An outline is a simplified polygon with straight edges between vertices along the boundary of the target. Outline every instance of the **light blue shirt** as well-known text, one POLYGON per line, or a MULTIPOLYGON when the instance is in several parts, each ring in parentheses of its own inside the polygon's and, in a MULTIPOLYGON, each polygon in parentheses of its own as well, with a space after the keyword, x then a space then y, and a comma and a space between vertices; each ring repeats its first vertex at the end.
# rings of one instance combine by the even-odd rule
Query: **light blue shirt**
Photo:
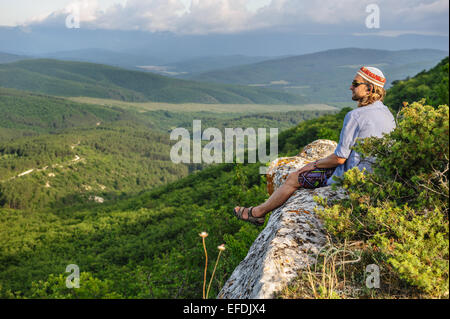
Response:
POLYGON ((371 163, 374 159, 365 159, 362 161, 358 153, 351 149, 358 138, 377 137, 382 137, 384 133, 387 134, 394 130, 396 126, 395 120, 392 114, 386 106, 381 101, 377 101, 367 106, 360 107, 348 113, 344 120, 343 128, 340 135, 340 141, 334 153, 338 157, 347 159, 345 163, 337 167, 333 175, 327 180, 327 186, 337 182, 333 181, 334 176, 341 177, 347 171, 357 166, 362 171, 365 167, 367 172, 372 172, 371 163))

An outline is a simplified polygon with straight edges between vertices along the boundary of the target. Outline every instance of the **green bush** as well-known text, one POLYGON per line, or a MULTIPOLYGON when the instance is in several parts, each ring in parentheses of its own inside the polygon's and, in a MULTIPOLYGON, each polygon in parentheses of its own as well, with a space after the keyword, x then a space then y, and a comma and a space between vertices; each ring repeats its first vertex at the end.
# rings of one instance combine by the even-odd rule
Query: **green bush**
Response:
POLYGON ((403 81, 393 81, 393 88, 390 88, 384 102, 388 106, 393 109, 398 111, 402 106, 403 102, 411 103, 425 97, 427 104, 436 105, 449 104, 449 57, 446 57, 435 67, 428 71, 424 71, 409 79, 409 78, 403 81))
POLYGON ((32 298, 49 299, 113 299, 124 298, 120 295, 112 290, 113 284, 110 280, 103 281, 92 276, 92 274, 83 272, 81 273, 79 278, 80 284, 79 288, 67 288, 66 281, 67 274, 65 275, 61 274, 58 276, 51 274, 47 281, 43 281, 33 282, 31 290, 32 298))
POLYGON ((449 251, 448 210, 449 122, 449 109, 446 104, 435 108, 424 104, 423 100, 402 109, 398 115, 398 126, 392 133, 381 138, 369 138, 356 145, 355 150, 365 157, 376 157, 373 173, 364 175, 357 167, 347 172, 338 184, 348 190, 349 198, 331 206, 325 205, 325 209, 319 212, 329 232, 339 240, 364 240, 382 253, 399 277, 433 297, 448 296, 449 251))

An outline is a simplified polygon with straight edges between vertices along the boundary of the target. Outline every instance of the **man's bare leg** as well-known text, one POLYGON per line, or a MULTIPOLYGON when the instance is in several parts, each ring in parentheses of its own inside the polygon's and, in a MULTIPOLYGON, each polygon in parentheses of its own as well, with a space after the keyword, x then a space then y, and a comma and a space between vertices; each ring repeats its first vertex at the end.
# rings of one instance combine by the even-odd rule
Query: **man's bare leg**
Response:
MULTIPOLYGON (((255 218, 264 217, 268 213, 283 205, 300 186, 298 180, 299 172, 294 172, 289 175, 285 183, 272 194, 268 200, 264 203, 256 207, 254 207, 252 213, 255 218)), ((248 209, 245 209, 242 216, 244 219, 248 219, 248 209)), ((235 210, 241 209, 240 207, 236 207, 235 210)))

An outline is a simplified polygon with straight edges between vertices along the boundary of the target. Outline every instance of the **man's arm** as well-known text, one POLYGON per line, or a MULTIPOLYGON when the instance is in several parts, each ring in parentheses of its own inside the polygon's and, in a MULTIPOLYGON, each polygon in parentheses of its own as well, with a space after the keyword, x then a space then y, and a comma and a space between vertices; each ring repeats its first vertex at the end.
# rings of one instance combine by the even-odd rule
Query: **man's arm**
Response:
POLYGON ((347 159, 338 157, 334 153, 329 156, 325 158, 312 163, 310 163, 305 166, 297 172, 301 173, 314 170, 316 167, 319 168, 334 168, 345 163, 347 159))
POLYGON ((340 139, 338 144, 334 153, 329 156, 314 163, 310 163, 305 166, 298 171, 297 172, 301 173, 305 172, 310 171, 316 168, 334 168, 345 163, 347 159, 351 153, 351 149, 354 145, 359 131, 359 123, 358 121, 359 115, 353 111, 351 111, 345 116, 342 131, 341 129, 340 139))
POLYGON ((319 168, 334 168, 345 163, 347 159, 339 157, 334 153, 329 156, 323 159, 316 161, 316 167, 319 168))

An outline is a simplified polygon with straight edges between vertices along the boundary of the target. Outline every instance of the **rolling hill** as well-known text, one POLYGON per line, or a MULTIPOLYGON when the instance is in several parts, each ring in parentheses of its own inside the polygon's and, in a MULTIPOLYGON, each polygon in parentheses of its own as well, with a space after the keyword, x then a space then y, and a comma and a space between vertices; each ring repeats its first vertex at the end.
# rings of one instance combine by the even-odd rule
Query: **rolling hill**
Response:
POLYGON ((137 71, 148 71, 162 75, 173 76, 180 78, 186 78, 187 75, 197 74, 213 70, 247 64, 255 63, 272 59, 269 57, 259 57, 240 55, 230 55, 208 56, 188 58, 169 58, 165 56, 161 56, 157 57, 144 54, 135 54, 119 52, 104 49, 92 48, 87 49, 83 49, 64 51, 51 52, 35 55, 34 58, 63 60, 67 61, 86 62, 109 65, 137 71))
MULTIPOLYGON (((265 177, 259 174, 259 164, 220 164, 205 169, 174 182, 129 198, 116 198, 101 204, 94 201, 82 201, 79 206, 58 207, 54 211, 12 209, 5 204, 11 194, 10 189, 7 197, 0 190, 0 199, 5 207, 0 209, 0 298, 201 298, 203 278, 204 257, 199 233, 206 230, 209 234, 206 243, 211 260, 216 260, 218 244, 225 243, 227 248, 218 266, 210 296, 215 296, 237 265, 241 262, 260 230, 254 226, 237 220, 230 211, 238 203, 247 207, 257 205, 267 198, 265 177), (65 267, 75 262, 80 267, 84 285, 76 294, 65 286, 65 267)), ((351 109, 345 109, 338 113, 311 120, 283 132, 279 138, 280 156, 289 156, 297 154, 300 148, 319 138, 337 140, 345 115, 351 109)), ((86 142, 78 144, 76 140, 66 139, 66 145, 62 145, 63 136, 48 149, 52 149, 57 144, 66 149, 67 159, 71 160, 74 153, 84 151, 87 156, 95 145, 95 139, 88 138, 86 142)), ((394 279, 386 281, 383 289, 388 291, 388 298, 399 298, 395 285, 400 285, 402 289, 415 290, 411 283, 403 280, 398 282, 394 279)), ((425 72, 401 85, 402 93, 408 99, 422 83, 416 79, 424 79, 425 72)), ((448 82, 448 61, 444 61, 433 76, 439 76, 437 83, 430 84, 433 90, 448 82)), ((361 290, 365 291, 365 276, 358 276, 367 263, 365 258, 347 278, 351 281, 354 274, 361 290)), ((89 185, 77 181, 75 173, 71 176, 87 192, 85 185, 93 188, 92 192, 102 190, 101 182, 92 178, 89 185)), ((110 160, 115 160, 117 153, 113 142, 104 149, 105 153, 113 151, 110 160)), ((17 153, 3 151, 2 156, 12 164, 17 153)), ((126 151, 141 143, 143 135, 132 144, 128 145, 126 151)), ((375 261, 388 260, 376 250, 375 261)), ((107 170, 114 163, 106 161, 107 165, 101 167, 107 170)), ((40 172, 43 181, 51 177, 40 172)), ((402 101, 392 101, 391 105, 399 105, 402 101)), ((117 136, 119 142, 122 131, 118 129, 117 136)), ((396 82, 390 93, 401 84, 396 82)), ((425 247, 412 246, 414 251, 425 247)), ((75 172, 79 163, 70 168, 75 172)), ((208 279, 212 272, 211 266, 208 270, 208 279)), ((121 173, 126 175, 126 170, 122 166, 121 173)), ((105 139, 108 143, 110 134, 106 134, 105 139)), ((401 210, 400 219, 406 220, 401 210)), ((379 291, 369 293, 374 297, 379 291)), ((390 275, 392 270, 386 267, 390 275)))
POLYGON ((325 105, 271 105, 249 104, 196 104, 138 103, 118 101, 109 99, 83 98, 65 98, 0 87, 0 142, 7 141, 29 136, 34 136, 42 134, 58 134, 73 128, 92 128, 101 124, 124 123, 131 125, 143 126, 147 129, 166 134, 171 129, 178 127, 191 128, 193 119, 202 120, 203 125, 221 129, 225 127, 277 127, 281 130, 286 129, 304 120, 319 116, 323 114, 334 113, 338 109, 325 105))
POLYGON ((22 60, 28 58, 23 56, 12 54, 1 52, 0 53, 0 63, 8 63, 17 61, 22 60))
MULTIPOLYGON (((164 75, 173 76, 178 78, 187 79, 195 74, 198 74, 219 69, 233 67, 242 65, 251 64, 273 59, 269 57, 258 57, 239 55, 231 55, 227 56, 210 56, 200 57, 163 64, 153 68, 155 72, 164 75)), ((142 65, 141 69, 146 69, 142 65)))
MULTIPOLYGON (((61 98, 26 92, 13 89, 0 88, 0 112, 2 115, 0 119, 0 129, 7 129, 19 135, 18 132, 25 134, 50 133, 73 127, 92 127, 101 122, 114 122, 122 120, 132 120, 140 123, 139 119, 119 108, 110 108, 89 104, 84 104, 71 101, 61 98)), ((0 134, 0 141, 5 136, 0 134)))
POLYGON ((345 102, 351 100, 351 95, 348 89, 351 81, 358 68, 365 64, 377 67, 383 70, 388 80, 388 89, 393 81, 402 79, 434 66, 448 54, 448 52, 424 49, 396 51, 351 48, 343 49, 331 50, 310 54, 267 61, 248 65, 213 71, 190 77, 190 79, 199 81, 221 83, 229 83, 259 87, 272 88, 303 95, 315 103, 345 102))
POLYGON ((163 57, 157 58, 159 57, 119 52, 105 49, 93 48, 86 49, 82 49, 51 52, 35 55, 35 58, 44 59, 52 59, 70 61, 95 63, 96 64, 102 64, 134 70, 139 70, 136 66, 143 65, 156 65, 173 62, 171 59, 168 60, 163 57))
POLYGON ((202 83, 184 80, 174 79, 150 73, 127 70, 109 66, 80 62, 73 62, 54 60, 38 59, 36 60, 28 60, 5 64, 0 64, 0 86, 59 96, 83 96, 101 98, 108 98, 126 101, 147 101, 177 103, 184 103, 191 102, 195 103, 280 104, 304 104, 307 99, 293 94, 261 88, 252 88, 244 86, 202 83))
POLYGON ((64 98, 23 91, 14 89, 0 88, 0 128, 0 142, 6 142, 22 138, 37 136, 43 134, 60 134, 70 129, 81 128, 91 129, 103 124, 120 124, 127 123, 127 125, 141 126, 146 129, 156 129, 157 120, 152 120, 150 116, 142 117, 137 113, 120 107, 112 106, 106 106, 76 102, 64 98))
POLYGON ((145 126, 119 123, 104 124, 90 128, 75 128, 66 130, 59 134, 43 134, 33 137, 27 137, 4 143, 0 142, 0 206, 6 205, 12 208, 43 210, 68 207, 91 201, 107 201, 125 194, 132 194, 177 180, 188 175, 190 166, 183 164, 179 165, 172 162, 170 158, 170 142, 168 136, 154 131, 149 131, 145 126))
POLYGON ((123 193, 133 193, 172 181, 188 174, 189 165, 176 165, 170 161, 170 142, 167 131, 153 130, 153 123, 157 121, 150 116, 139 117, 136 112, 131 112, 121 108, 78 103, 66 99, 10 89, 0 88, 0 177, 0 205, 6 204, 11 207, 27 209, 36 208, 41 209, 58 206, 65 206, 97 198, 107 200, 123 193))
POLYGON ((287 129, 303 121, 336 111, 332 108, 321 109, 296 107, 275 112, 276 108, 267 110, 264 106, 258 108, 260 113, 243 111, 237 112, 189 111, 189 105, 184 111, 152 110, 134 109, 127 105, 121 106, 110 103, 106 106, 92 103, 82 103, 63 98, 21 91, 14 89, 0 88, 0 172, 0 206, 4 204, 13 208, 39 209, 68 206, 97 197, 108 200, 124 194, 131 194, 173 181, 187 175, 190 171, 201 168, 201 165, 175 165, 170 158, 170 147, 175 142, 169 140, 169 132, 176 127, 182 127, 192 131, 193 120, 201 120, 204 128, 213 127, 223 130, 227 127, 251 127, 287 129))

